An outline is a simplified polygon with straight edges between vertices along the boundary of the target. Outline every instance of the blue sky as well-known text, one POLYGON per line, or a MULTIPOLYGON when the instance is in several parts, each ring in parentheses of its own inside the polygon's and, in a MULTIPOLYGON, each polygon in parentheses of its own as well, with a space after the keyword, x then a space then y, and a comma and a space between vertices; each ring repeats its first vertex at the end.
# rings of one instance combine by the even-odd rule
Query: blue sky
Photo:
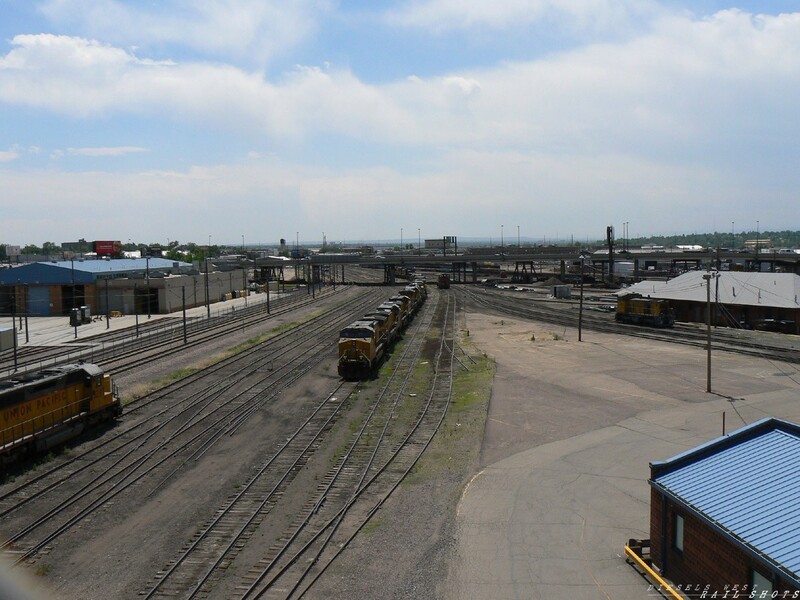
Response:
POLYGON ((800 2, 660 2, 652 0, 418 0, 409 2, 225 0, 122 1, 118 0, 51 0, 36 2, 0 0, 0 189, 3 196, 0 243, 23 244, 84 238, 164 242, 168 240, 263 243, 287 239, 372 240, 425 237, 516 237, 518 227, 523 239, 600 239, 609 223, 633 236, 709 231, 799 229, 800 151, 800 2))

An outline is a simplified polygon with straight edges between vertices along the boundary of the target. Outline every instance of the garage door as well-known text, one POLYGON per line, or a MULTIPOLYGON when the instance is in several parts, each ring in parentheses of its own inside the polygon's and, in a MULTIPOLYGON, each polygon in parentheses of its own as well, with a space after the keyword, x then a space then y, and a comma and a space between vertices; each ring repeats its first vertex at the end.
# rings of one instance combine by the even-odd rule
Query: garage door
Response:
POLYGON ((50 291, 49 287, 41 286, 43 287, 32 287, 28 288, 28 305, 27 309, 29 314, 47 316, 51 315, 50 298, 50 291))

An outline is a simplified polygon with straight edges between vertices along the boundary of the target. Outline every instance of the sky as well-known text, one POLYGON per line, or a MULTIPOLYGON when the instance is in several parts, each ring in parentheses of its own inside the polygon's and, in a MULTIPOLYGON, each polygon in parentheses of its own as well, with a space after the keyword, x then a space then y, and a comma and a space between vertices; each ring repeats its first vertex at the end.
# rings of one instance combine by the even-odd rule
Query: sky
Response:
POLYGON ((800 229, 800 1, 622 0, 413 0, 390 2, 358 0, 0 0, 0 243, 23 245, 83 239, 149 243, 271 244, 278 240, 374 241, 452 236, 542 242, 602 239, 609 224, 618 238, 689 233, 800 229))

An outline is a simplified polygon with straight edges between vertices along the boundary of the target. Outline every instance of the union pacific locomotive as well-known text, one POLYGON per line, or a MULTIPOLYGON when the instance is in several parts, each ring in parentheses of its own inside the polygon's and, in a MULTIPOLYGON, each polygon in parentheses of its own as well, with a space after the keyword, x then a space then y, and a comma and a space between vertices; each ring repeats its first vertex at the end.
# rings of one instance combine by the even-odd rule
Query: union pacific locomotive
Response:
POLYGON ((427 293, 424 281, 417 281, 409 285, 371 312, 349 325, 341 331, 338 346, 339 355, 338 374, 345 379, 362 379, 368 376, 377 365, 385 353, 425 300, 427 293))
POLYGON ((630 294, 618 298, 615 317, 617 322, 667 328, 674 327, 674 316, 667 300, 645 298, 637 294, 630 294))
POLYGON ((121 415, 122 409, 116 389, 109 376, 98 366, 88 363, 81 363, 48 368, 40 371, 22 374, 0 381, 0 464, 8 464, 26 454, 48 449, 78 435, 87 427, 101 421, 115 419, 121 415))

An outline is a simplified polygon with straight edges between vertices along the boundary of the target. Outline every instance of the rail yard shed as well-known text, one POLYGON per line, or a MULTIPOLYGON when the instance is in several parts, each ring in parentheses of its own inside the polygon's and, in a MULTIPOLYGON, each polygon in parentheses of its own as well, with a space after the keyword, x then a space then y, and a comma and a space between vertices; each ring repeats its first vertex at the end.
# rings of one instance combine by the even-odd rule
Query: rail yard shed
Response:
POLYGON ((712 325, 752 328, 779 331, 796 334, 800 332, 800 275, 789 273, 775 273, 716 271, 692 271, 667 281, 646 280, 624 289, 617 295, 637 294, 648 298, 669 300, 677 321, 706 322, 706 310, 709 299, 712 307, 711 318, 712 325))
POLYGON ((738 590, 742 597, 793 597, 800 589, 800 430, 796 424, 768 417, 665 461, 651 463, 650 556, 653 564, 669 579, 707 597, 720 597, 726 591, 738 590))
POLYGON ((71 260, 33 263, 0 271, 0 312, 44 316, 68 315, 75 307, 87 306, 93 315, 113 313, 132 314, 169 313, 182 309, 184 300, 187 308, 217 301, 229 294, 234 295, 248 287, 245 270, 202 273, 192 264, 159 258, 139 258, 135 259, 89 260, 71 260))

